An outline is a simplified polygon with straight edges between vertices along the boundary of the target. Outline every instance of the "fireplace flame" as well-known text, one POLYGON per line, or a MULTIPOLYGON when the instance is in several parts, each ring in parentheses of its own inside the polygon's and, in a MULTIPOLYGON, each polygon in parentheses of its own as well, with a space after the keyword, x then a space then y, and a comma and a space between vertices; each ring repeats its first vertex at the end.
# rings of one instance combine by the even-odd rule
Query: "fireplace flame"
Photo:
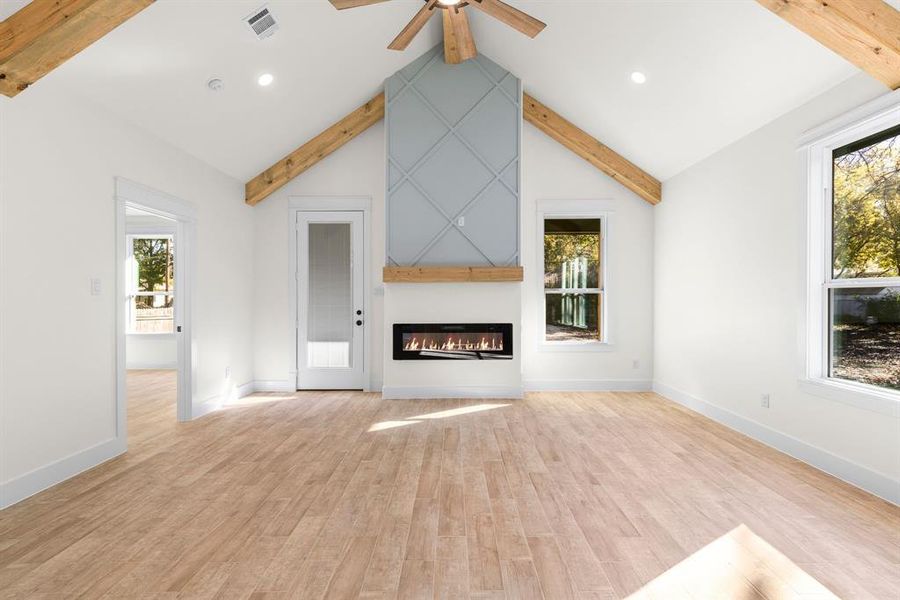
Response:
POLYGON ((472 336, 458 336, 454 338, 452 335, 445 336, 433 336, 425 335, 421 337, 414 335, 408 338, 403 347, 403 351, 420 351, 424 350, 431 351, 503 351, 502 335, 496 334, 491 334, 487 336, 482 335, 479 340, 478 335, 472 336))

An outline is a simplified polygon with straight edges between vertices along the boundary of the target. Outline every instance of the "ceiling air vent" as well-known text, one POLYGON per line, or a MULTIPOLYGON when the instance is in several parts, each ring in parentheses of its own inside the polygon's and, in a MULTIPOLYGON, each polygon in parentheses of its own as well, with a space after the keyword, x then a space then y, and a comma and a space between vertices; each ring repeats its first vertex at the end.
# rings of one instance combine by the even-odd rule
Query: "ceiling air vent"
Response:
POLYGON ((245 19, 247 23, 259 39, 264 39, 272 35, 278 30, 279 26, 271 12, 267 7, 263 7, 252 14, 245 19))

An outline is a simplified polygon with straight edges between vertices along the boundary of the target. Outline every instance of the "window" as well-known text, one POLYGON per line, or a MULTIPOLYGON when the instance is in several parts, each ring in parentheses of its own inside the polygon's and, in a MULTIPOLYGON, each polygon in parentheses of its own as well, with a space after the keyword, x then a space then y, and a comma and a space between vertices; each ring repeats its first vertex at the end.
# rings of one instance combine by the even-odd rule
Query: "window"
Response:
POLYGON ((128 235, 130 270, 128 286, 129 299, 128 332, 135 334, 147 334, 174 333, 174 240, 172 235, 128 235))
POLYGON ((542 225, 543 269, 544 343, 555 345, 578 345, 605 343, 604 304, 604 249, 605 217, 597 214, 573 215, 542 213, 540 217, 542 225))
MULTIPOLYGON (((831 397, 893 414, 900 399, 900 104, 876 100, 880 108, 852 124, 827 133, 809 146, 808 269, 806 379, 831 397)), ((870 107, 864 107, 850 118, 857 118, 870 107)))
POLYGON ((834 378, 900 390, 900 125, 836 149, 832 151, 832 180, 830 268, 825 284, 829 313, 828 375, 834 378))

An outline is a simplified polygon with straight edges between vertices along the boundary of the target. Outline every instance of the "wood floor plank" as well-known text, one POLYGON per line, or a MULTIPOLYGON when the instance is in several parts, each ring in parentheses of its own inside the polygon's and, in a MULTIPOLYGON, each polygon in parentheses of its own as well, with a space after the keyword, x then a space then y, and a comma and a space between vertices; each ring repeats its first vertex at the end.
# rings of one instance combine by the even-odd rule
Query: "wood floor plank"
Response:
POLYGON ((434 597, 434 561, 413 559, 404 561, 398 592, 398 600, 420 600, 434 597))
POLYGON ((574 589, 563 560, 554 537, 549 536, 545 537, 534 537, 528 538, 528 543, 531 550, 536 571, 545 595, 549 598, 561 600, 569 600, 575 597, 574 589))
POLYGON ((379 395, 356 392, 299 392, 295 394, 258 394, 190 423, 175 419, 175 383, 172 371, 129 372, 128 453, 0 512, 0 599, 128 598, 193 599, 358 598, 372 600, 467 598, 474 600, 550 599, 554 600, 778 598, 830 599, 835 597, 886 600, 900 591, 900 509, 650 393, 534 393, 519 401, 448 400, 384 401, 379 395))
POLYGON ((543 600, 544 596, 540 583, 531 560, 518 559, 501 561, 504 585, 508 597, 523 600, 543 600))

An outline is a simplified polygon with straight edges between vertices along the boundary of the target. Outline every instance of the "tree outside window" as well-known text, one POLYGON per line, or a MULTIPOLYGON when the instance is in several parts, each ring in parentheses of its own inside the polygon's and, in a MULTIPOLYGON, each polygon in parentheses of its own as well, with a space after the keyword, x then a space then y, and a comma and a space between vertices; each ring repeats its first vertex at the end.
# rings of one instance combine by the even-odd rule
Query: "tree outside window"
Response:
POLYGON ((602 327, 601 219, 596 218, 545 218, 544 223, 544 280, 545 302, 545 340, 549 342, 596 342, 601 340, 602 327))
POLYGON ((900 126, 889 130, 835 150, 833 154, 833 179, 831 277, 827 283, 830 312, 830 377, 900 390, 900 285, 896 285, 900 272, 900 126))
POLYGON ((174 333, 174 239, 170 236, 133 236, 132 241, 132 252, 130 322, 130 333, 174 333))

